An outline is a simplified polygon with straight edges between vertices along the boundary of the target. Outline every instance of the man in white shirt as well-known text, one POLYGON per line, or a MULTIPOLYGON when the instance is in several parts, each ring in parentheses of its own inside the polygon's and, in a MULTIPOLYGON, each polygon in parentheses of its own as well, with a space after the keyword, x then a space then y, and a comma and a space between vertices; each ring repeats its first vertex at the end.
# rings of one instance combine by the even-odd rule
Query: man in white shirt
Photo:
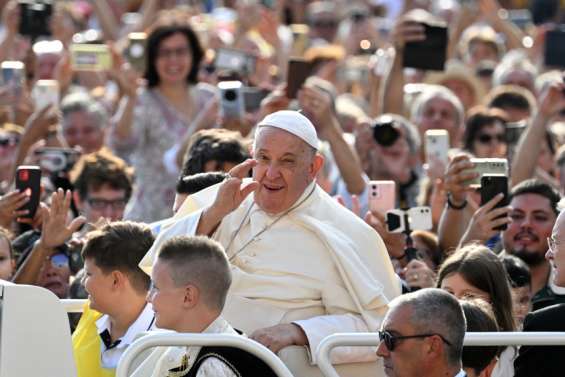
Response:
MULTIPOLYGON (((253 158, 230 170, 230 179, 189 197, 179 212, 179 217, 196 209, 205 207, 165 227, 142 266, 147 271, 147 262, 163 241, 175 235, 190 234, 209 235, 223 245, 231 265, 233 281, 223 315, 229 322, 275 352, 291 345, 309 346, 310 355, 315 363, 315 351, 322 338, 337 332, 360 332, 377 330, 390 300, 400 294, 400 285, 395 275, 384 244, 376 232, 352 213, 341 206, 316 185, 315 178, 323 163, 323 157, 317 153, 318 140, 314 126, 307 118, 295 111, 279 111, 268 116, 258 124, 253 151, 253 158), (253 170, 253 180, 244 179, 253 170)), ((361 347, 342 347, 333 351, 332 360, 337 363, 376 360, 374 350, 361 347)))

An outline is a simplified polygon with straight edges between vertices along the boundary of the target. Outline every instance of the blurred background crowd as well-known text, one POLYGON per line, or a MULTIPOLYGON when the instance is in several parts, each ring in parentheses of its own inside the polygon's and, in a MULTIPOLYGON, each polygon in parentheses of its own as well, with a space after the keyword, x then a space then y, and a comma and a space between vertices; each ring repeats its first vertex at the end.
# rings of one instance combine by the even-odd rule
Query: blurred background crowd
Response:
MULTIPOLYGON (((520 330, 527 313, 565 300, 565 289, 552 284, 552 266, 544 254, 557 243, 547 245, 565 188, 565 28, 565 2, 557 0, 363 0, 340 1, 276 0, 19 0, 0 0, 0 60, 2 73, 0 91, 0 279, 50 288, 59 298, 83 298, 81 246, 85 236, 102 221, 130 220, 147 223, 157 232, 160 220, 173 216, 187 196, 224 179, 223 173, 249 158, 255 123, 276 110, 300 109, 316 127, 325 164, 316 181, 320 186, 372 226, 382 237, 406 291, 438 286, 460 297, 478 297, 491 304, 498 331, 520 330), (412 213, 411 229, 393 233, 385 212, 394 209, 407 210, 427 206, 423 219, 412 213), (68 215, 49 207, 52 192, 71 189, 68 215), (40 261, 32 259, 38 239, 55 250, 40 261), (40 186, 38 209, 32 207, 34 178, 40 186), (63 242, 56 236, 61 226, 75 234, 63 242), (22 165, 40 166, 41 178, 33 170, 17 169, 22 165), (70 220, 83 216, 86 224, 70 220)), ((513 375, 501 365, 499 376, 513 375)), ((511 350, 507 364, 511 366, 515 351, 511 350)))

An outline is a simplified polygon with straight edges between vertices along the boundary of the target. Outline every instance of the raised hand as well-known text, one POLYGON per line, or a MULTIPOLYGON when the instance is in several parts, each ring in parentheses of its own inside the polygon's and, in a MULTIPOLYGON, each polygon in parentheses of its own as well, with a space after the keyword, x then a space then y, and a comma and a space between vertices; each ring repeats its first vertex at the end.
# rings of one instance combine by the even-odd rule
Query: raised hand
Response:
POLYGON ((0 225, 6 228, 10 228, 12 221, 18 218, 18 217, 27 215, 28 211, 26 210, 17 210, 30 200, 28 196, 24 193, 26 192, 12 191, 0 197, 0 225))
POLYGON ((477 177, 478 173, 469 170, 475 165, 470 160, 469 156, 461 153, 452 159, 447 168, 444 181, 444 190, 451 195, 453 201, 459 204, 466 200, 468 192, 472 191, 472 189, 466 182, 477 177))
POLYGON ((494 229, 500 226, 510 223, 510 219, 508 215, 510 211, 510 207, 506 207, 494 208, 503 198, 504 194, 499 194, 492 199, 474 213, 465 233, 461 240, 461 246, 466 243, 476 241, 485 242, 496 235, 500 231, 494 229))
POLYGON ((42 232, 40 240, 41 245, 47 249, 53 249, 63 244, 85 223, 86 219, 81 216, 76 218, 69 222, 69 212, 71 201, 71 191, 64 192, 60 187, 51 197, 51 208, 42 208, 43 216, 42 232))

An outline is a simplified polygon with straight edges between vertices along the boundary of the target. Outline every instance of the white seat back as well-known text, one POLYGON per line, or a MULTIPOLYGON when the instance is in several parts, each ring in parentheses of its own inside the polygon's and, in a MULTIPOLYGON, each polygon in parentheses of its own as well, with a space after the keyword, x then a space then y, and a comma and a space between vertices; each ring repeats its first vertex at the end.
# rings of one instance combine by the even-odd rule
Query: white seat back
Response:
POLYGON ((41 287, 22 285, 16 285, 0 280, 0 377, 30 377, 43 376, 76 377, 76 369, 73 357, 70 331, 68 317, 58 298, 50 291, 41 287))

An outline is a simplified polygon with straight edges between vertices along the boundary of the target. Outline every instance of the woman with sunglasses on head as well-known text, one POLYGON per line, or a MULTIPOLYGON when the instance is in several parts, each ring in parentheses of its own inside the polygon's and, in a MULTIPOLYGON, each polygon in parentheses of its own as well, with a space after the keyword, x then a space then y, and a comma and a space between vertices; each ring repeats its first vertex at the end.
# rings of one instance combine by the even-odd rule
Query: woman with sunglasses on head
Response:
POLYGON ((463 139, 463 149, 471 153, 478 158, 506 158, 507 154, 506 128, 507 116, 502 110, 496 109, 490 109, 482 106, 478 106, 469 110, 469 114, 466 121, 463 139))
POLYGON ((190 138, 197 130, 213 126, 216 122, 218 104, 214 88, 207 84, 198 83, 199 66, 204 53, 197 36, 188 23, 188 14, 178 11, 167 11, 162 14, 147 37, 146 65, 144 77, 147 83, 145 88, 138 90, 135 74, 125 68, 121 79, 125 93, 117 115, 118 119, 111 134, 110 143, 119 154, 129 159, 135 169, 136 177, 136 186, 125 215, 126 219, 150 222, 172 216, 172 206, 174 198, 175 186, 179 172, 178 156, 182 156, 190 138))
MULTIPOLYGON (((502 263, 496 254, 486 247, 478 244, 471 244, 456 250, 441 266, 438 274, 437 287, 446 290, 460 299, 467 297, 479 298, 491 304, 500 331, 515 331, 516 327, 513 317, 512 299, 509 279, 502 263)), ((515 347, 507 347, 500 355, 491 377, 510 377, 514 376, 513 361, 517 354, 515 347)))

